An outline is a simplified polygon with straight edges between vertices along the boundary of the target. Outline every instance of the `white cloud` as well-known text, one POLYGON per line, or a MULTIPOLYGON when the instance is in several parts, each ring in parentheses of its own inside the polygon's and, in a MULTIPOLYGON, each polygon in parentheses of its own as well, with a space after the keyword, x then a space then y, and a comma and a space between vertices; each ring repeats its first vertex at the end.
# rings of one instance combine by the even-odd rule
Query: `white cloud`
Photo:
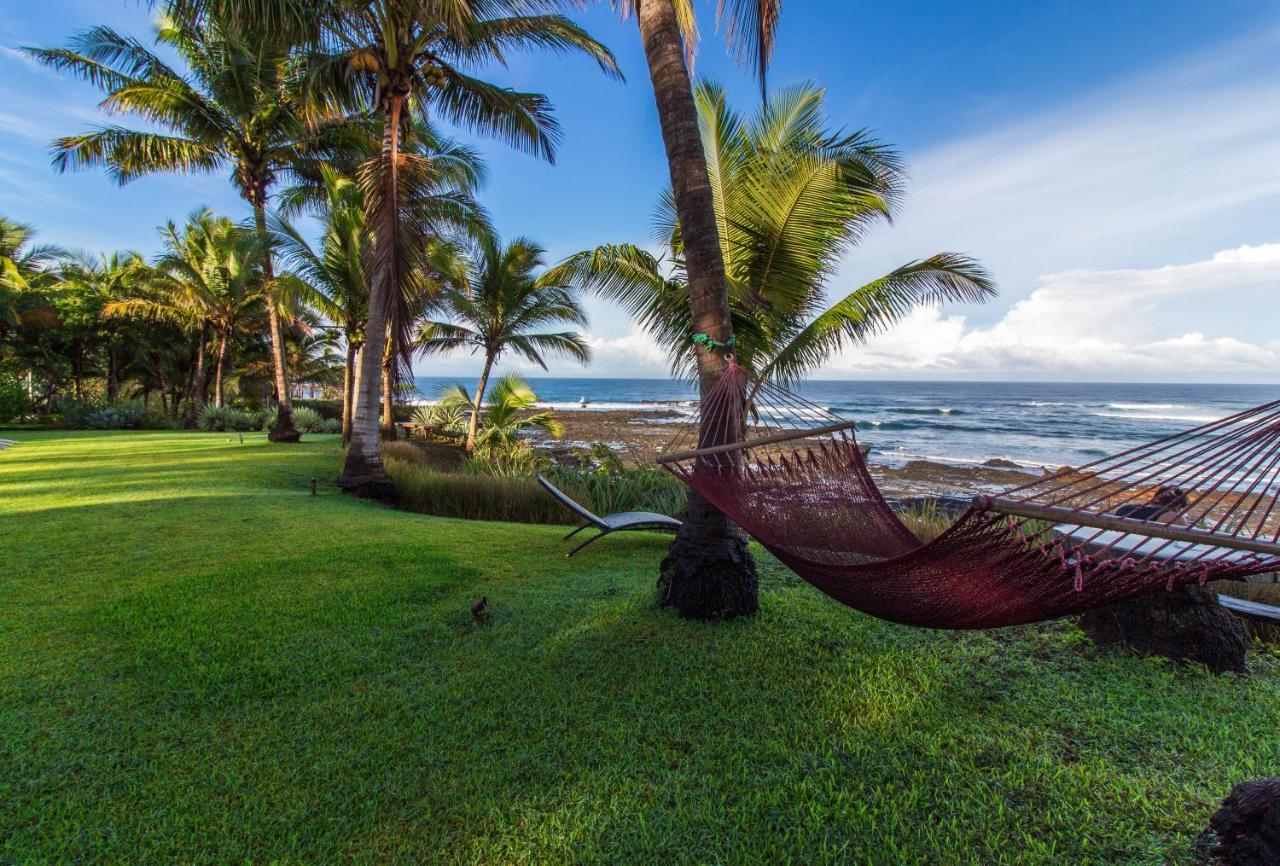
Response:
MULTIPOLYGON (((975 321, 988 324, 1003 315, 1006 304, 1024 299, 1039 275, 1085 268, 1101 272, 1123 267, 1153 268, 1163 262, 1207 257, 1213 250, 1262 239, 1280 220, 1280 31, 1273 29, 1177 62, 1022 120, 910 155, 912 178, 907 208, 895 225, 875 231, 846 265, 842 285, 851 286, 907 261, 944 249, 972 253, 990 268, 1002 287, 1002 303, 962 310, 975 321)), ((1254 343, 1268 340, 1272 325, 1251 314, 1251 309, 1206 305, 1189 294, 1179 302, 1187 311, 1196 306, 1204 327, 1254 343)), ((1028 312, 1044 313, 1043 327, 1053 322, 1045 300, 1028 312)))
POLYGON ((919 308, 894 329, 865 347, 850 351, 822 372, 822 376, 885 374, 996 376, 1002 378, 1180 379, 1186 377, 1235 377, 1280 378, 1280 338, 1249 342, 1229 334, 1208 335, 1202 330, 1170 331, 1169 307, 1228 307, 1269 319, 1273 306, 1268 301, 1280 284, 1280 243, 1223 250, 1206 261, 1145 269, 1072 270, 1042 277, 1029 297, 1015 303, 991 326, 972 326, 964 315, 945 315, 935 308, 919 308))

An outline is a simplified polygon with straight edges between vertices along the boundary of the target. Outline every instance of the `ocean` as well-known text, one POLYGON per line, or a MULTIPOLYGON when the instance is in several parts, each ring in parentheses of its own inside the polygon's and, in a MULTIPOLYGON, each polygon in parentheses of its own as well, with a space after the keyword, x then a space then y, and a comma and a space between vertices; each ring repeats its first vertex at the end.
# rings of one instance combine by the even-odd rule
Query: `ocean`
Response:
MULTIPOLYGON (((897 466, 916 458, 970 466, 996 457, 1030 467, 1079 465, 1179 430, 1198 425, 1280 397, 1280 385, 834 381, 808 381, 796 389, 802 396, 842 417, 858 422, 858 438, 872 447, 872 460, 897 466)), ((530 380, 545 406, 577 410, 585 397, 590 410, 677 411, 692 416, 696 409, 696 391, 684 382, 664 379, 546 378, 530 380)), ((431 399, 449 379, 417 377, 417 389, 431 399)))

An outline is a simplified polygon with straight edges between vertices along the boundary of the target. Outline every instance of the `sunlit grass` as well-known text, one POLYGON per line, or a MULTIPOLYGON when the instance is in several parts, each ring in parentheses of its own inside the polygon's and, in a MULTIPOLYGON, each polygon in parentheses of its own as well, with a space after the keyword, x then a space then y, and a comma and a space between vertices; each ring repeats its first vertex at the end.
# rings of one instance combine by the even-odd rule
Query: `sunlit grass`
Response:
POLYGON ((1231 783, 1274 773, 1280 762, 1280 662, 1260 653, 1248 679, 1094 650, 1070 624, 959 635, 891 626, 836 605, 765 560, 761 614, 750 622, 689 624, 653 607, 653 586, 666 539, 644 534, 616 537, 566 562, 560 528, 474 523, 403 513, 339 496, 332 485, 340 451, 336 437, 310 437, 301 447, 269 446, 262 435, 17 433, 21 444, 0 454, 0 861, 168 863, 1037 863, 1179 863, 1231 783), (469 607, 485 595, 488 617, 477 623, 469 607))

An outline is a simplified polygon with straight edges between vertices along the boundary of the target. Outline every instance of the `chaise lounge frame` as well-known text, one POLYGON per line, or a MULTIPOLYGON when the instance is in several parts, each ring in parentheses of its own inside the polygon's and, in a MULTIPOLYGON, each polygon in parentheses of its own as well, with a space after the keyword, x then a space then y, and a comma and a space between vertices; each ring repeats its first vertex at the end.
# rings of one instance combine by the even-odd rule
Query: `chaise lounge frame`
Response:
POLYGON ((650 529, 678 529, 682 524, 678 519, 652 512, 622 512, 601 517, 590 511, 568 496, 539 473, 536 477, 539 484, 566 508, 580 517, 584 522, 565 536, 563 540, 568 540, 583 530, 594 527, 599 530, 598 534, 590 537, 566 554, 566 558, 571 557, 592 543, 614 532, 650 529))

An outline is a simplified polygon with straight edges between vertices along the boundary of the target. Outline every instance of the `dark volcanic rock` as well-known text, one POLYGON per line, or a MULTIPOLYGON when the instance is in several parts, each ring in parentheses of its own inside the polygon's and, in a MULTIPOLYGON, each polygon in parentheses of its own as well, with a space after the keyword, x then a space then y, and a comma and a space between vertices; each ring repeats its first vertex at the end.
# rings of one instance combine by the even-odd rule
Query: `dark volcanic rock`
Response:
POLYGON ((1215 673, 1245 672, 1245 659, 1248 641, 1245 629, 1240 620, 1220 605, 1214 591, 1195 585, 1168 592, 1160 590, 1138 598, 1094 609, 1080 615, 1079 626, 1101 647, 1122 643, 1143 652, 1161 655, 1175 660, 1202 663, 1215 673))
POLYGON ((1210 820, 1210 832, 1217 840, 1210 852, 1214 863, 1220 866, 1273 866, 1280 863, 1280 777, 1247 782, 1236 785, 1210 820))

